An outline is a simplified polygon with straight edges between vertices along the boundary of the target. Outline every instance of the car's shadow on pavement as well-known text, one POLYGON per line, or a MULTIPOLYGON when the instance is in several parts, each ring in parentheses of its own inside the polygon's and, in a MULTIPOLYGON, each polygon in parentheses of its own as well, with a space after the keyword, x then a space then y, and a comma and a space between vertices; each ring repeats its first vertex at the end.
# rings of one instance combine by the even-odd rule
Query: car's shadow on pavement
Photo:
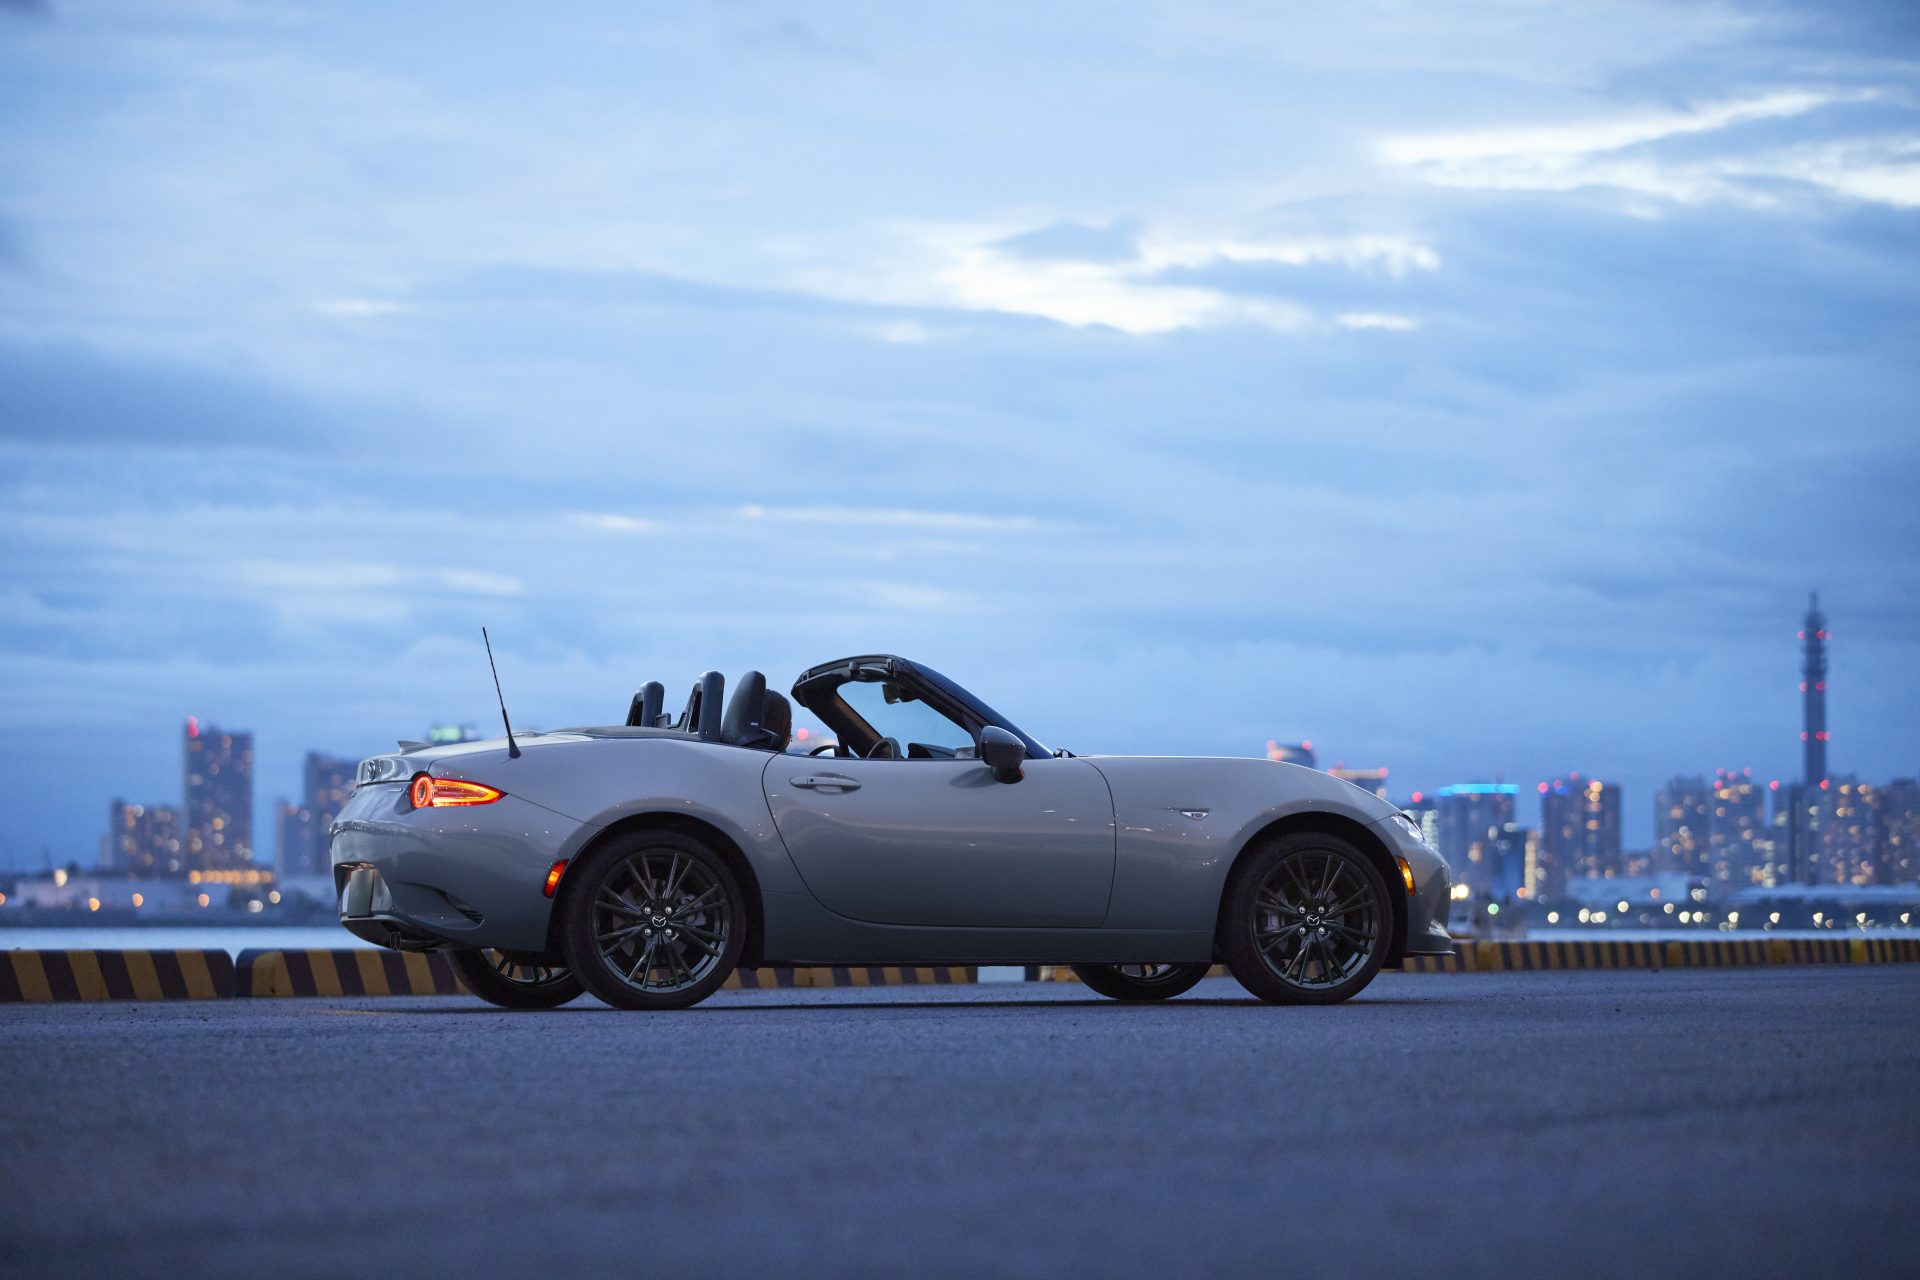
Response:
MULTIPOLYGON (((650 1016, 693 1015, 724 1015, 747 1016, 782 1013, 808 1013, 821 1014, 853 1010, 946 1010, 1059 1008, 1069 1010, 1106 1009, 1117 1015, 1139 1016, 1199 1008, 1247 1009, 1260 1008, 1291 1011, 1427 1005, 1435 1001, 1369 998, 1364 995, 1335 1006, 1268 1005, 1254 998, 1179 998, 1158 1002, 1125 1002, 1103 999, 877 1000, 824 1000, 774 1003, 721 1001, 704 1003, 686 1010, 656 1012, 650 1016)), ((596 1003, 583 1003, 548 1011, 513 1011, 482 1004, 456 1007, 416 1007, 382 1012, 445 1016, 505 1016, 519 1012, 561 1015, 625 1013, 596 1003)))

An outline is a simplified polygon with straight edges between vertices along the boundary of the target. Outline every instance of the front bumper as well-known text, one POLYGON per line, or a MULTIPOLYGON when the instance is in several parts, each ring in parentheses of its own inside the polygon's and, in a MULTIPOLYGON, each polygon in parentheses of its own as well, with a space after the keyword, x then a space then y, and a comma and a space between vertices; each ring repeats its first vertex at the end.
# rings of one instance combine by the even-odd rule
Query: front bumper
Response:
POLYGON ((1450 867, 1438 852, 1408 836, 1390 817, 1373 825, 1372 829, 1397 856, 1405 859, 1413 873, 1414 891, 1407 899, 1407 929, 1404 953, 1408 955, 1451 955, 1455 949, 1448 925, 1452 888, 1450 867))
POLYGON ((552 901, 544 893, 547 872, 581 824, 511 794, 490 805, 417 811, 410 804, 405 783, 380 783, 358 787, 333 824, 330 847, 342 926, 362 939, 399 950, 429 950, 449 946, 544 952, 552 901))

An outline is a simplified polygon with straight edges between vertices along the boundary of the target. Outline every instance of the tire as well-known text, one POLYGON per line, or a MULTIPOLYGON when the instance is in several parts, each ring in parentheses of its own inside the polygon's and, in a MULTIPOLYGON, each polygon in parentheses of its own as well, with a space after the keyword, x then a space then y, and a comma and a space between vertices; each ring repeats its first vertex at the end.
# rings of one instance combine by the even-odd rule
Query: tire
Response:
POLYGON ((489 1003, 505 1008, 523 1010, 555 1009, 578 997, 585 990, 579 980, 567 969, 545 963, 539 958, 492 950, 461 949, 450 952, 448 958, 458 978, 470 993, 489 1003))
POLYGON ((1205 976, 1210 966, 1205 964, 1164 965, 1071 965, 1071 969, 1082 982, 1099 995, 1122 1001, 1137 1002, 1171 999, 1189 990, 1205 976))
POLYGON ((700 1002, 723 984, 736 966, 744 946, 747 923, 744 898, 733 872, 709 845, 691 836, 672 831, 642 831, 625 834, 593 850, 566 871, 559 942, 568 965, 589 992, 615 1008, 634 1010, 680 1010, 700 1002))
POLYGON ((1370 860, 1348 841, 1316 832, 1281 837, 1248 856, 1230 883, 1222 909, 1220 945, 1229 970, 1247 990, 1264 1001, 1281 1004, 1332 1004, 1348 1000, 1372 982, 1391 944, 1393 916, 1385 882, 1370 860))

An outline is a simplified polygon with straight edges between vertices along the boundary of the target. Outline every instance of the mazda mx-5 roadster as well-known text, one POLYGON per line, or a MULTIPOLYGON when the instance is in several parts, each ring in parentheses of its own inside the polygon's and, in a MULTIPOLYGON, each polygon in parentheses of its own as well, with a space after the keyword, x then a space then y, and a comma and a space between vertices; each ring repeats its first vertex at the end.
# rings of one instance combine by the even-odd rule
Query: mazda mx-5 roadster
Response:
POLYGON ((1323 1004, 1347 1000, 1404 955, 1449 953, 1450 870, 1411 819, 1377 796, 1324 773, 1268 759, 1084 756, 1049 749, 950 679, 902 656, 847 658, 804 671, 791 694, 833 737, 805 754, 792 741, 792 704, 751 670, 726 694, 720 673, 704 674, 677 715, 666 712, 660 683, 643 686, 620 725, 507 734, 503 739, 436 745, 410 742, 360 763, 355 791, 330 829, 341 922, 358 937, 401 951, 442 950, 474 995, 509 1008, 554 1008, 586 991, 618 1009, 679 1009, 702 1001, 742 965, 1068 964, 1094 992, 1125 1001, 1176 997, 1221 961, 1246 989, 1265 1002, 1323 1004))

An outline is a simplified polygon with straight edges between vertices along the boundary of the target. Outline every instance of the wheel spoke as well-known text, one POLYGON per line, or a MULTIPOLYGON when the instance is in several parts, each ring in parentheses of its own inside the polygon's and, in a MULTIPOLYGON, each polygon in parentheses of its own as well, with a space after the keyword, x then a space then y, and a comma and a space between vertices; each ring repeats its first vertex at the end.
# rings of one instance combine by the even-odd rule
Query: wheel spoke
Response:
POLYGON ((627 975, 629 982, 635 982, 644 987, 650 974, 653 956, 657 939, 649 938, 646 942, 639 957, 627 975))
POLYGON ((1363 885, 1357 892, 1329 909, 1328 915, 1339 915, 1353 910, 1370 899, 1371 895, 1370 889, 1363 885))
POLYGON ((695 914, 717 904, 724 896, 718 883, 710 885, 690 901, 668 912, 670 918, 678 918, 686 915, 695 914))

